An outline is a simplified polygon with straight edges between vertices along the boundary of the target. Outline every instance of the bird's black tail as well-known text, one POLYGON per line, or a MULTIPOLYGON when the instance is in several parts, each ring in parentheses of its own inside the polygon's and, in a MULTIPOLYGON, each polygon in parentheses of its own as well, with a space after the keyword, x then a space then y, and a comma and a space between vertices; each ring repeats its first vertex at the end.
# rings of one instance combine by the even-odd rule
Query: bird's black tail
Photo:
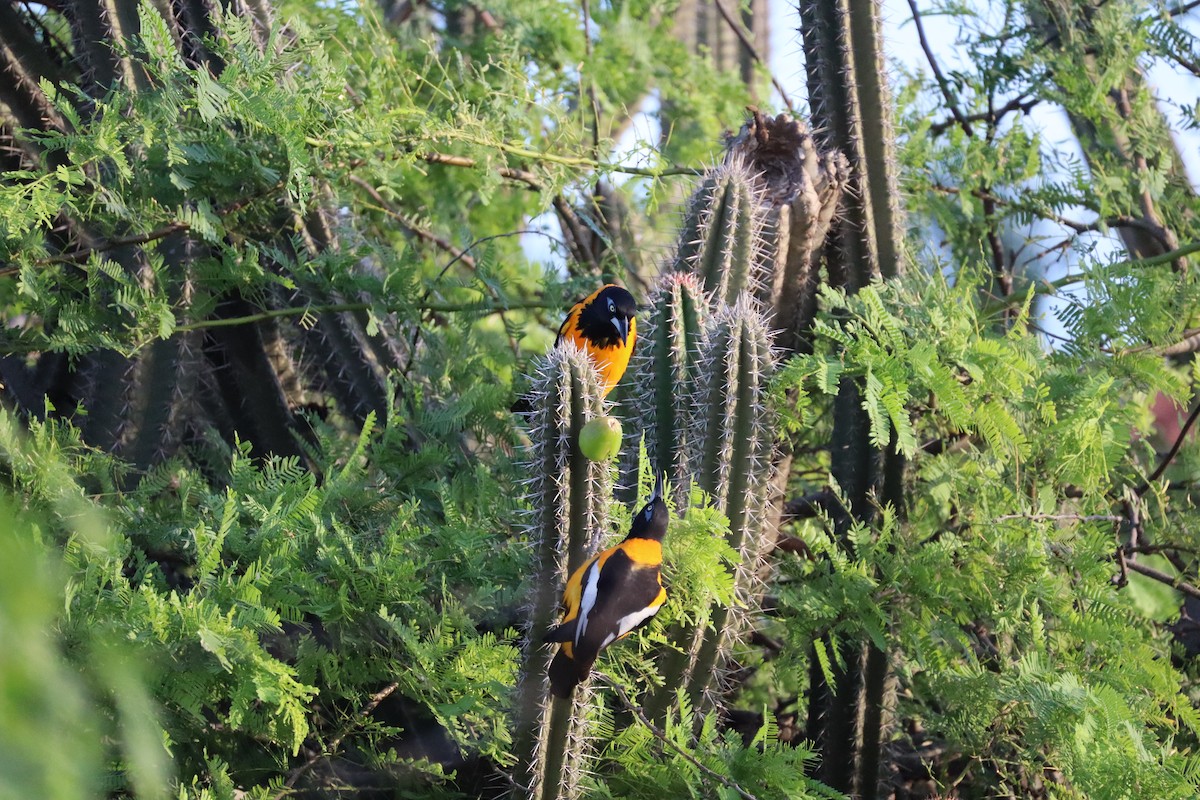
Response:
POLYGON ((549 665, 548 674, 552 693, 561 699, 570 699, 576 686, 580 681, 577 664, 560 649, 549 665))

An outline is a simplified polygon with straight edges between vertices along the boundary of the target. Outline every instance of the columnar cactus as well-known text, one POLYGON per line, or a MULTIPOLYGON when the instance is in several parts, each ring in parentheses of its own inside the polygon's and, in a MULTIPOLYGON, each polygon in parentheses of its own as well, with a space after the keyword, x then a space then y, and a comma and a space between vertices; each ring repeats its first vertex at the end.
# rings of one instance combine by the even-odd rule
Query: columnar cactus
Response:
POLYGON ((592 696, 586 685, 579 686, 570 700, 552 697, 547 676, 550 651, 542 642, 543 635, 557 619, 561 589, 570 573, 598 548, 600 534, 607 529, 608 505, 612 491, 610 471, 606 463, 589 461, 579 450, 578 433, 585 422, 606 412, 599 376, 586 353, 567 341, 550 352, 540 369, 531 394, 530 434, 533 443, 529 497, 533 507, 529 536, 534 552, 529 608, 524 616, 529 625, 518 691, 516 750, 519 760, 515 778, 533 799, 568 798, 578 795, 578 779, 585 760, 585 732, 592 696))
POLYGON ((687 459, 692 387, 695 383, 702 330, 710 314, 710 301, 697 276, 686 272, 672 272, 664 275, 652 291, 639 324, 641 332, 637 349, 626 380, 638 388, 629 394, 629 423, 626 427, 627 439, 621 473, 635 490, 639 452, 638 444, 643 434, 653 474, 666 473, 674 490, 677 507, 684 507, 690 482, 687 459))
MULTIPOLYGON (((46 278, 61 306, 96 297, 79 279, 82 274, 117 274, 138 284, 176 311, 181 323, 207 329, 182 331, 126 355, 115 347, 71 348, 70 367, 57 348, 46 348, 31 365, 24 359, 4 359, 0 366, 0 385, 19 410, 41 414, 48 395, 62 414, 81 406, 89 413, 81 424, 87 441, 146 468, 180 452, 180 445, 205 439, 206 431, 253 442, 257 452, 309 459, 301 441, 310 428, 294 411, 309 405, 330 406, 359 424, 372 412, 382 420, 390 402, 388 375, 405 363, 407 336, 354 312, 315 313, 317 325, 303 325, 283 319, 233 325, 230 321, 283 307, 338 305, 345 302, 324 278, 311 279, 307 265, 339 250, 336 231, 322 207, 341 205, 328 188, 317 186, 317 203, 281 202, 271 186, 256 185, 248 174, 224 182, 217 174, 231 165, 214 163, 212 181, 164 195, 150 180, 124 182, 91 164, 81 169, 110 192, 123 214, 98 216, 67 203, 59 220, 38 229, 47 253, 84 253, 98 262, 84 271, 69 262, 53 266, 65 279, 46 278), (296 289, 253 287, 244 298, 232 290, 215 295, 193 276, 210 264, 261 257, 253 265, 296 289), (139 213, 149 209, 151 218, 178 203, 178 217, 163 237, 139 213), (208 233, 190 221, 199 207, 239 211, 207 221, 208 233), (297 231, 308 252, 296 251, 297 231)), ((68 0, 49 4, 0 2, 0 123, 6 143, 16 128, 39 134, 87 133, 111 103, 122 109, 149 86, 145 64, 172 74, 163 80, 181 94, 224 74, 219 53, 249 46, 265 53, 271 24, 268 3, 258 0, 162 2, 68 0)), ((51 171, 67 163, 67 148, 45 146, 46 136, 20 134, 0 154, 6 169, 51 171)), ((126 161, 152 171, 164 142, 150 138, 127 143, 126 161)), ((178 107, 186 129, 210 124, 224 131, 243 124, 229 119, 197 120, 186 103, 178 107)), ((15 250, 14 266, 37 263, 38 246, 15 250)), ((79 331, 44 329, 68 343, 79 331)), ((9 341, 22 332, 10 328, 9 341)))
POLYGON ((705 288, 718 303, 733 303, 744 290, 754 292, 763 280, 768 259, 763 247, 763 210, 758 179, 740 158, 729 158, 721 165, 707 173, 691 199, 684 220, 679 249, 674 265, 676 271, 693 271, 702 279, 705 288))
MULTIPOLYGON (((825 144, 844 153, 849 169, 843 209, 835 221, 826 265, 830 283, 852 293, 876 278, 896 276, 902 268, 903 218, 896 178, 895 150, 877 1, 800 2, 801 27, 814 128, 822 131, 825 144)), ((867 799, 878 795, 889 701, 889 656, 867 641, 844 643, 830 682, 815 665, 811 670, 806 732, 822 755, 817 777, 839 791, 867 799)), ((862 406, 860 385, 848 378, 841 383, 834 408, 831 473, 847 502, 834 509, 833 520, 838 537, 844 537, 855 523, 870 522, 875 502, 882 500, 903 514, 903 459, 892 447, 881 456, 870 440, 870 423, 862 406)))
MULTIPOLYGON (((826 231, 835 215, 845 175, 845 160, 838 154, 820 153, 801 122, 755 117, 739 137, 732 138, 725 161, 707 174, 690 202, 677 254, 642 307, 638 348, 625 379, 626 440, 621 473, 629 487, 637 487, 638 443, 644 438, 651 469, 669 475, 678 509, 685 513, 695 483, 729 519, 728 543, 739 556, 734 575, 734 603, 694 609, 690 621, 667 632, 674 646, 661 653, 657 666, 668 685, 644 698, 651 715, 665 716, 682 684, 693 705, 713 705, 733 647, 757 605, 763 553, 776 533, 770 509, 778 466, 774 421, 767 404, 767 386, 777 360, 765 307, 786 308, 799 293, 815 296, 814 280, 826 231)), ((562 464, 546 457, 547 448, 570 446, 569 426, 553 418, 563 401, 548 399, 550 371, 535 392, 536 413, 530 433, 538 449, 533 470, 539 475, 531 499, 538 515, 536 546, 539 550, 531 633, 520 697, 525 720, 518 746, 536 798, 575 791, 567 766, 584 764, 581 734, 587 712, 580 699, 570 708, 550 699, 545 674, 549 652, 537 644, 558 603, 557 591, 568 574, 595 546, 564 561, 563 531, 586 510, 569 508, 578 498, 545 489, 563 479, 562 464)), ((788 316, 794 334, 803 336, 803 324, 788 316)), ((552 367, 567 357, 561 353, 551 358, 552 367)))
MULTIPOLYGON (((665 659, 663 672, 677 685, 682 681, 694 705, 710 700, 732 645, 745 630, 745 611, 756 607, 759 559, 769 527, 765 522, 770 495, 775 434, 772 416, 767 406, 768 382, 776 366, 766 319, 746 293, 735 304, 721 308, 706 325, 698 359, 697 379, 690 402, 696 426, 687 461, 698 485, 729 518, 728 542, 740 557, 735 570, 735 606, 715 605, 707 614, 697 615, 697 624, 676 631, 674 636, 679 652, 665 659)), ((659 714, 665 709, 672 686, 651 700, 651 710, 659 714)))
POLYGON ((727 143, 727 159, 741 160, 758 178, 765 223, 765 249, 771 256, 767 279, 760 288, 760 299, 773 311, 777 345, 787 352, 807 351, 809 330, 816 310, 817 283, 825 240, 837 213, 850 170, 845 155, 835 150, 821 149, 803 120, 781 115, 771 119, 756 112, 727 143))

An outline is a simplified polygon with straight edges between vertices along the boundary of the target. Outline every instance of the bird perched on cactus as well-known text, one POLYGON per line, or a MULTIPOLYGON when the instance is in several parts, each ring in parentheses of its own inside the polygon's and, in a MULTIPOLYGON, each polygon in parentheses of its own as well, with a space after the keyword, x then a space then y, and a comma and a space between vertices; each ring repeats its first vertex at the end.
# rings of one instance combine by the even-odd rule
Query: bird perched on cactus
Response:
POLYGON ((667 594, 661 582, 662 539, 667 529, 669 513, 664 500, 664 477, 660 473, 652 494, 644 507, 633 519, 629 534, 622 542, 593 556, 570 576, 563 595, 564 614, 561 623, 548 631, 542 641, 562 643, 549 668, 550 688, 556 696, 565 699, 570 697, 576 685, 588 676, 600 651, 650 621, 666 600, 667 594))
POLYGON ((636 300, 627 290, 614 284, 606 284, 574 305, 559 328, 556 345, 568 339, 588 353, 600 374, 605 396, 619 381, 627 368, 636 340, 636 300))

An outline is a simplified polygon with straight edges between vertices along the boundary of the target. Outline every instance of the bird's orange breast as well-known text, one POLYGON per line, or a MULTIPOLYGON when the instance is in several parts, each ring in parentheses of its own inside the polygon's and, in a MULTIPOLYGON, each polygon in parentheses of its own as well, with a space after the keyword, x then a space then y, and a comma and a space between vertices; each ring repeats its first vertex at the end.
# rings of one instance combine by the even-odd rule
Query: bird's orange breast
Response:
POLYGON ((633 351, 636 338, 636 319, 629 319, 629 334, 624 344, 619 343, 608 347, 599 346, 585 337, 581 332, 577 324, 578 310, 574 310, 563 327, 562 336, 589 354, 599 374, 602 383, 604 396, 608 394, 620 380, 627 368, 633 351))

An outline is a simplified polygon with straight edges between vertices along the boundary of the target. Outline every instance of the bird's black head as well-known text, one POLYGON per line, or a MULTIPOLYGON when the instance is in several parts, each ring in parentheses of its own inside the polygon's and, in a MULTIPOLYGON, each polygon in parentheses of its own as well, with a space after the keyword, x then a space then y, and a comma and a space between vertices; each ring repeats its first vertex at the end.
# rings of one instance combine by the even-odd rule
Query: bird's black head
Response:
POLYGON ((582 334, 600 347, 611 347, 625 344, 632 330, 632 322, 637 310, 636 301, 628 291, 614 284, 608 284, 600 289, 581 310, 578 323, 582 334))
POLYGON ((641 538, 661 541, 667 530, 669 518, 669 512, 663 498, 664 494, 664 475, 659 473, 654 490, 647 503, 633 518, 628 538, 641 538))

